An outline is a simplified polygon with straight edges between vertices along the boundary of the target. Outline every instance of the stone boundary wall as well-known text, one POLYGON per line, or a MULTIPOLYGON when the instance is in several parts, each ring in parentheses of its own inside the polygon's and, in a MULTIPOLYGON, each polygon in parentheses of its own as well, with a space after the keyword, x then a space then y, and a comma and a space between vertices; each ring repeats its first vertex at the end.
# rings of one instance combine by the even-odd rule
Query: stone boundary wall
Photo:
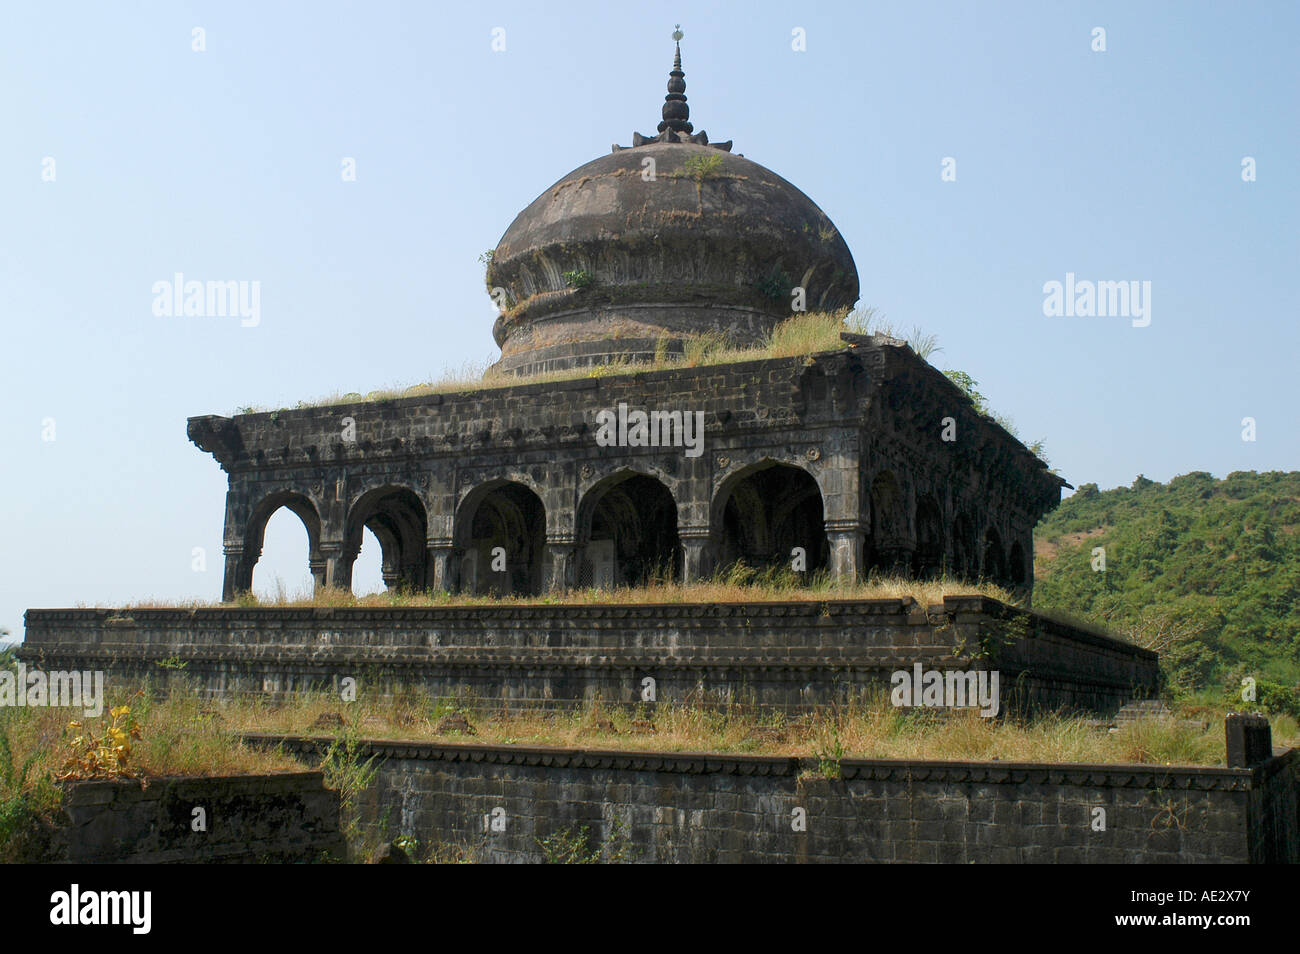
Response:
POLYGON ((63 816, 52 837, 50 857, 32 860, 78 863, 295 863, 346 859, 346 845, 340 829, 339 793, 326 789, 320 771, 257 775, 150 779, 144 788, 137 780, 103 780, 66 783, 61 807, 63 816), (204 808, 207 832, 193 832, 194 808, 204 808))
POLYGON ((1249 810, 1252 826, 1251 861, 1278 863, 1300 863, 1300 750, 1291 750, 1289 762, 1286 758, 1274 758, 1255 769, 1256 776, 1251 789, 1249 810))
POLYGON ((289 692, 337 685, 342 676, 355 677, 363 687, 403 682, 419 685, 436 695, 468 697, 481 706, 566 705, 596 697, 615 705, 639 702, 647 675, 656 681, 656 701, 753 704, 801 709, 845 699, 867 688, 888 686, 890 673, 921 663, 927 669, 998 669, 1004 710, 1016 702, 1110 712, 1134 697, 1153 693, 1158 681, 1157 654, 981 597, 950 597, 927 609, 908 599, 840 600, 734 604, 520 605, 417 608, 261 608, 28 610, 22 660, 49 669, 105 669, 113 680, 194 683, 211 696, 237 692, 289 692))
MULTIPOLYGON (((377 781, 361 798, 363 825, 375 842, 413 835, 424 846, 454 847, 485 862, 537 862, 546 860, 545 840, 589 834, 588 848, 605 860, 671 863, 840 862, 1045 863, 1195 863, 1300 862, 1297 791, 1300 786, 1300 750, 1290 750, 1252 768, 1230 768, 907 761, 846 759, 838 763, 840 778, 826 778, 818 761, 781 757, 371 741, 363 744, 364 757, 375 756, 380 766, 377 781), (1094 830, 1097 807, 1105 810, 1105 831, 1094 830), (807 830, 794 830, 800 809, 807 830)), ((251 739, 313 757, 329 740, 256 734, 251 739)))

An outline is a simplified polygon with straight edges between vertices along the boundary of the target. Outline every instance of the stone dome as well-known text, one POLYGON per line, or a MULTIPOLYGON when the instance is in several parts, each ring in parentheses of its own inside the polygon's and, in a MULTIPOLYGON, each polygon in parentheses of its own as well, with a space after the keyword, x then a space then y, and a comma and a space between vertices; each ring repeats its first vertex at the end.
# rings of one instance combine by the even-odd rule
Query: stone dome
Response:
POLYGON ((583 165, 551 186, 515 218, 493 253, 486 273, 489 290, 502 311, 493 332, 503 353, 497 369, 520 374, 596 364, 618 358, 649 360, 657 350, 679 351, 685 338, 713 332, 739 345, 758 343, 778 321, 793 315, 794 287, 802 287, 808 311, 852 307, 859 294, 857 271, 847 245, 826 215, 797 187, 757 163, 729 151, 732 143, 710 144, 705 133, 692 134, 678 50, 657 137, 634 136, 632 145, 583 165))

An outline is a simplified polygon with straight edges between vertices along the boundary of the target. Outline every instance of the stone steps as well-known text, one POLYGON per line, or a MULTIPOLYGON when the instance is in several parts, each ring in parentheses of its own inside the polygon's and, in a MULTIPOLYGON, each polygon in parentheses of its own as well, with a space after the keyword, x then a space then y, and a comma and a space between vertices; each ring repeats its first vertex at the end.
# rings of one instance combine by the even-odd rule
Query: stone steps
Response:
POLYGON ((1162 699, 1143 699, 1128 702, 1110 719, 1089 720, 1089 724, 1099 728, 1105 728, 1115 731, 1122 726, 1146 720, 1154 719, 1175 720, 1185 727, 1201 731, 1208 730, 1208 723, 1197 720, 1178 719, 1162 699))
POLYGON ((1173 713, 1163 701, 1159 699, 1133 700, 1123 706, 1116 714, 1113 721, 1117 726, 1145 719, 1162 718, 1173 718, 1173 713))

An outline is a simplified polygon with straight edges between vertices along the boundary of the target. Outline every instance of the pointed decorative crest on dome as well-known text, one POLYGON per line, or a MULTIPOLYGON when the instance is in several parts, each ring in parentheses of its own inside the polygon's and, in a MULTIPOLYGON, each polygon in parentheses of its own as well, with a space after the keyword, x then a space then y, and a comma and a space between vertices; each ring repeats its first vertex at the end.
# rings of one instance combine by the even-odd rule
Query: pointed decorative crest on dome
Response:
MULTIPOLYGON (((658 136, 649 137, 633 132, 633 148, 654 143, 686 143, 698 145, 709 145, 727 152, 731 151, 732 141, 710 144, 707 135, 703 130, 697 134, 693 134, 693 126, 689 119, 689 108, 685 93, 686 87, 681 60, 680 42, 684 35, 678 23, 672 35, 675 45, 673 68, 670 72, 664 104, 662 108, 662 120, 657 127, 658 136)), ((626 147, 615 145, 612 151, 618 151, 626 147)))
POLYGON ((681 61, 680 40, 683 36, 679 24, 672 35, 676 45, 673 67, 670 72, 667 87, 668 91, 662 111, 663 120, 658 125, 657 129, 661 134, 669 128, 676 132, 690 134, 694 127, 689 121, 689 108, 685 94, 686 86, 681 61))

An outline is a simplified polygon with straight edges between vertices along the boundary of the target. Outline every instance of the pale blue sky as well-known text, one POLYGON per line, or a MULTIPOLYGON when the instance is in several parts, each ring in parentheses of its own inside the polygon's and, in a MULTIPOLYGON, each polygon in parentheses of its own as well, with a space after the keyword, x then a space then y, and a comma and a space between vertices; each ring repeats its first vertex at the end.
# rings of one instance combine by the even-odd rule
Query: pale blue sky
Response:
MULTIPOLYGON (((0 423, 0 624, 19 636, 24 607, 220 596, 224 473, 185 439, 185 417, 417 382, 496 355, 479 257, 546 185, 657 123, 678 20, 693 122, 807 191, 841 229, 858 263, 864 304, 940 337, 939 366, 966 369, 1027 439, 1045 437, 1051 461, 1071 483, 1129 484, 1138 472, 1160 481, 1189 470, 1300 469, 1297 403, 1300 158, 1300 5, 1292 3, 916 4, 812 3, 634 4, 119 3, 8 4, 0 15, 0 297, 4 347, 0 423), (1151 281, 1152 324, 1140 329, 1123 319, 1044 318, 1042 285, 1069 272, 1086 279, 1151 281), (262 322, 153 316, 151 286, 179 271, 192 278, 260 281, 262 322), (1241 441, 1242 417, 1258 418, 1258 441, 1241 441), (356 158, 357 182, 340 180, 342 157, 356 158), (1257 159, 1258 181, 1242 182, 1242 157, 1257 159), (956 158, 957 182, 940 181, 940 161, 956 158), (191 570, 192 548, 206 548, 207 572, 191 570), (1090 49, 1095 26, 1106 28, 1107 52, 1090 49), (505 28, 506 51, 491 51, 492 28, 505 28), (791 50, 793 28, 806 30, 807 52, 791 50), (193 27, 206 30, 206 51, 191 50, 193 27), (41 181, 44 158, 54 158, 56 181, 41 181), (55 420, 55 441, 41 440, 45 419, 55 420)), ((284 511, 273 520, 257 579, 302 580, 306 533, 284 511)), ((372 543, 357 568, 363 586, 378 581, 372 543)))

